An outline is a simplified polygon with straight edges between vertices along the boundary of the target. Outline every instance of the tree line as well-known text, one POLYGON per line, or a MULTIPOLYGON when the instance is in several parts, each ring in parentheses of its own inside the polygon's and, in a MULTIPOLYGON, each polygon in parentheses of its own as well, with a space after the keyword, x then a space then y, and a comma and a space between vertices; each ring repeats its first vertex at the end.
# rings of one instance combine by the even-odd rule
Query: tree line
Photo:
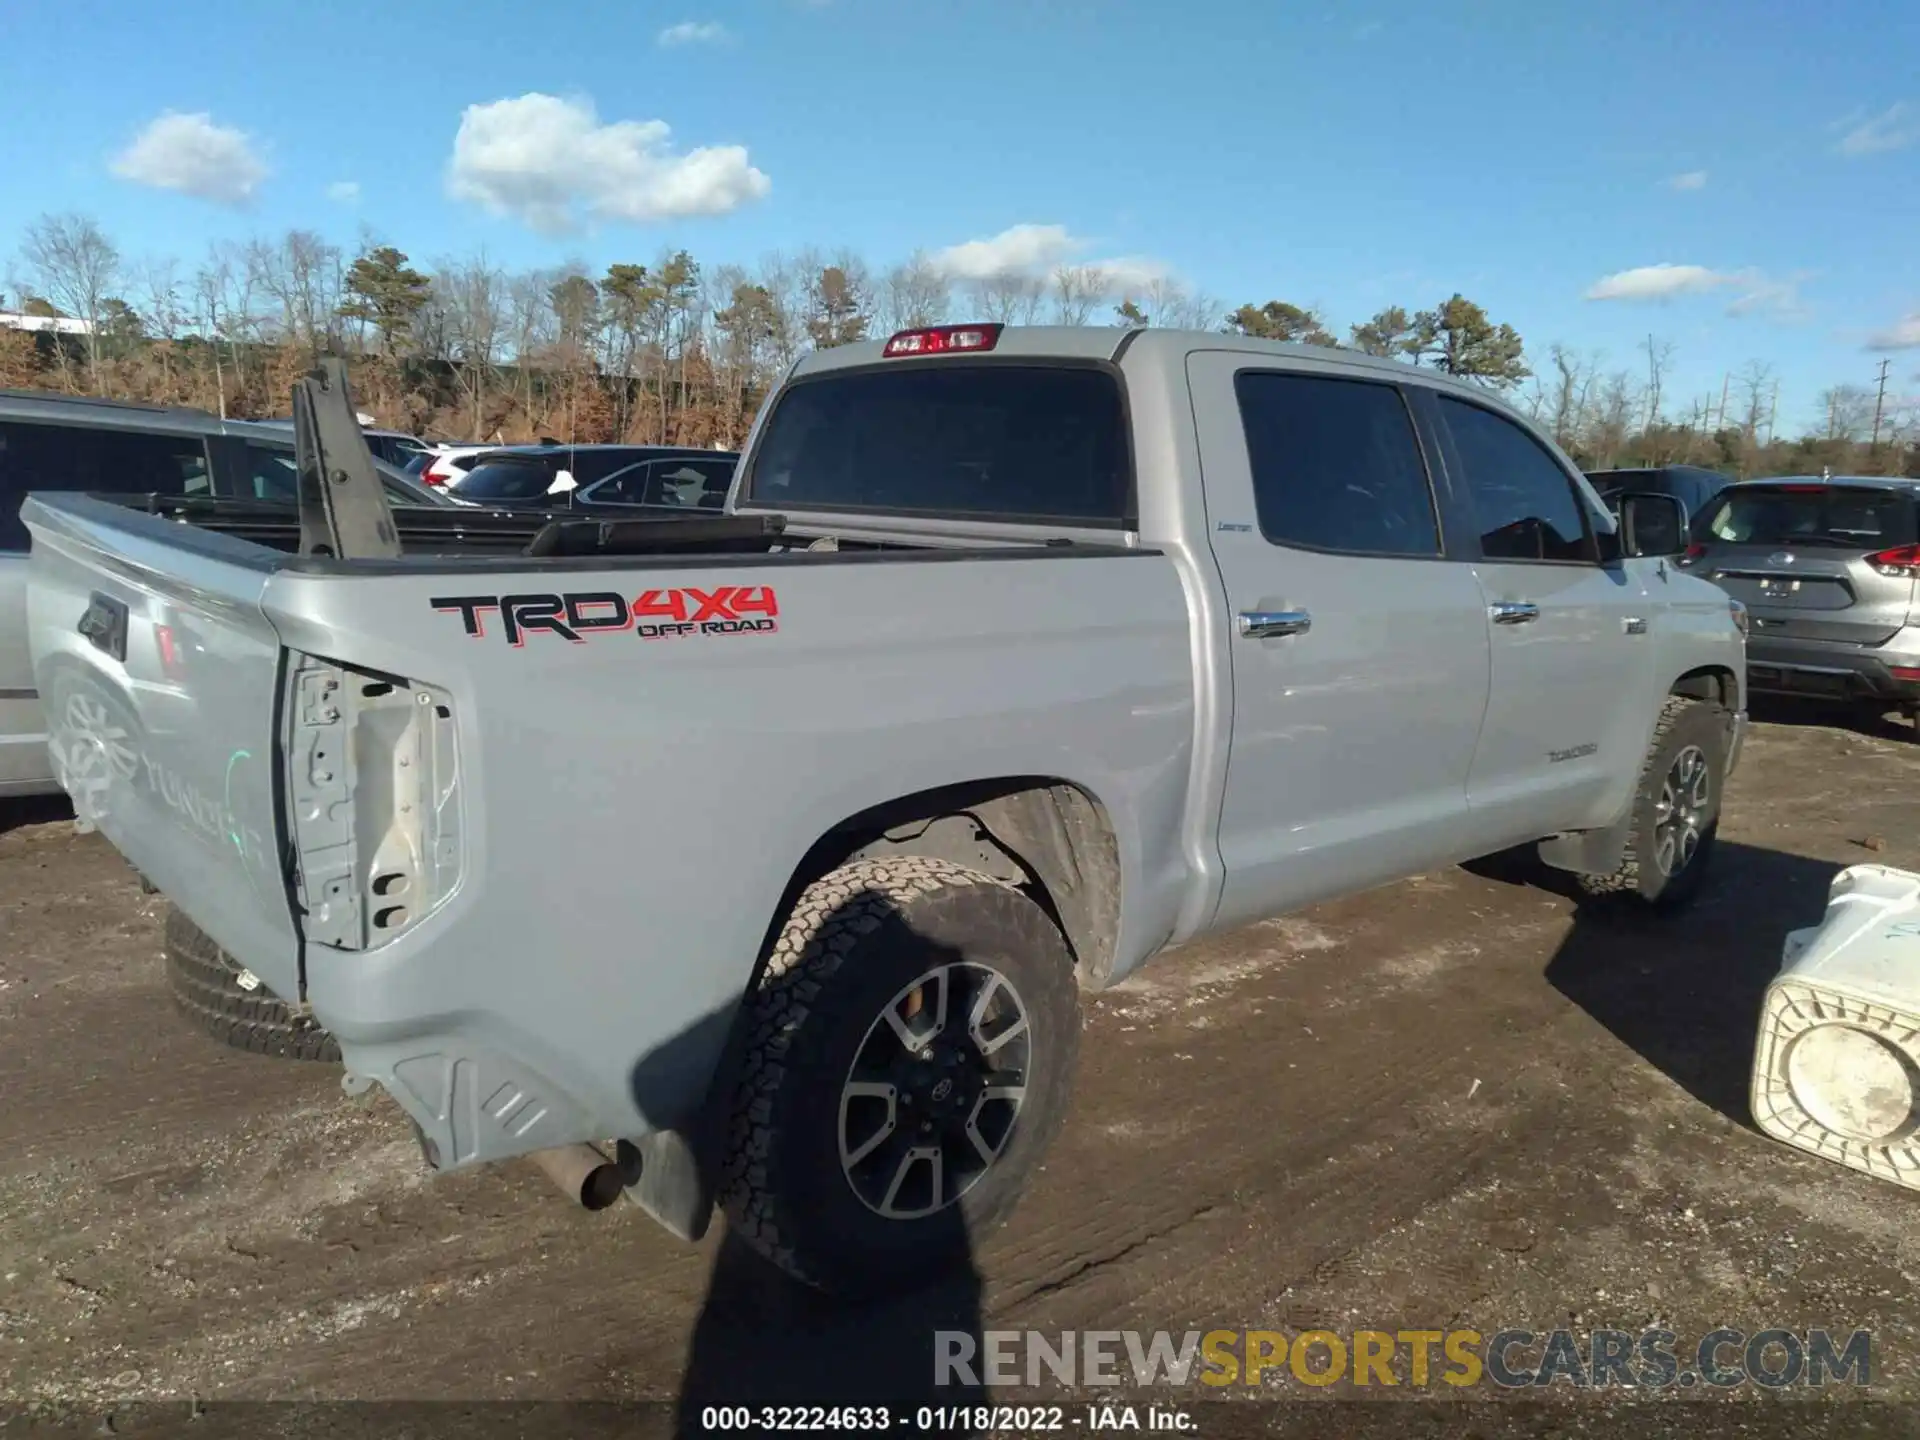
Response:
POLYGON ((1651 335, 1629 368, 1556 344, 1531 359, 1518 332, 1457 292, 1425 310, 1391 306, 1339 333, 1319 309, 1276 299, 1229 309, 1165 276, 1124 285, 1097 266, 1062 265, 1049 272, 957 280, 924 252, 878 270, 850 251, 773 254, 754 266, 704 265, 683 248, 593 274, 582 264, 509 272, 482 253, 425 263, 371 237, 350 252, 307 230, 244 243, 216 242, 195 265, 168 258, 131 259, 86 215, 46 215, 29 226, 6 277, 0 308, 83 321, 78 333, 0 329, 0 384, 198 407, 240 419, 284 414, 292 382, 322 353, 348 356, 357 400, 382 423, 434 438, 506 443, 535 438, 737 446, 767 389, 799 354, 949 320, 1213 329, 1343 349, 1439 369, 1502 392, 1533 414, 1588 469, 1681 461, 1745 475, 1831 469, 1861 473, 1920 473, 1916 415, 1861 385, 1839 385, 1819 398, 1827 423, 1791 439, 1775 434, 1779 390, 1771 367, 1758 360, 1725 378, 1719 394, 1680 400, 1668 393, 1675 347, 1651 335))

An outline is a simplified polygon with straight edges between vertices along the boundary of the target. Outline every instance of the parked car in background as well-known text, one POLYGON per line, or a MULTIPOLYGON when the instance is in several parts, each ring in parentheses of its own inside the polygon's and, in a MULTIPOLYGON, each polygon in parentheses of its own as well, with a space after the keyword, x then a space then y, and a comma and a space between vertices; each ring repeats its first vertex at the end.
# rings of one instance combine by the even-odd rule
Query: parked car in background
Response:
MULTIPOLYGON (((434 450, 426 441, 402 431, 363 426, 363 435, 374 458, 404 471, 408 469, 417 456, 432 456, 434 450)), ((279 418, 256 423, 285 430, 290 440, 292 435, 292 423, 290 419, 279 418)))
POLYGON ((1617 496, 1628 492, 1668 494, 1679 500, 1689 521, 1731 482, 1724 474, 1707 468, 1677 464, 1653 467, 1588 471, 1587 478, 1604 501, 1612 507, 1617 496))
MULTIPOLYGON (((25 581, 29 537, 18 517, 22 496, 31 491, 73 491, 288 500, 294 498, 294 436, 290 423, 228 421, 202 410, 123 403, 38 391, 0 390, 0 796, 57 792, 46 744, 46 730, 26 648, 25 581)), ((444 507, 449 502, 394 466, 376 459, 393 505, 444 507)))
MULTIPOLYGON (((248 479, 254 499, 291 501, 297 496, 294 440, 291 427, 267 422, 227 422, 226 432, 249 441, 248 479)), ((402 505, 428 505, 444 507, 452 503, 445 492, 426 485, 418 476, 375 453, 375 463, 386 484, 391 503, 402 505)))
POLYGON ((519 508, 581 509, 610 505, 628 508, 718 511, 723 506, 738 457, 732 453, 679 447, 611 445, 543 445, 507 447, 489 451, 449 487, 455 501, 519 508))
POLYGON ((1856 702, 1882 713, 1894 707, 1920 717, 1920 614, 1916 614, 1916 577, 1920 575, 1920 481, 1871 477, 1785 477, 1729 484, 1696 518, 1681 567, 1715 583, 1748 606, 1751 623, 1748 653, 1748 682, 1754 691, 1856 702))
POLYGON ((438 488, 445 488, 463 476, 477 460, 497 447, 484 445, 440 445, 433 448, 416 473, 426 484, 438 488))

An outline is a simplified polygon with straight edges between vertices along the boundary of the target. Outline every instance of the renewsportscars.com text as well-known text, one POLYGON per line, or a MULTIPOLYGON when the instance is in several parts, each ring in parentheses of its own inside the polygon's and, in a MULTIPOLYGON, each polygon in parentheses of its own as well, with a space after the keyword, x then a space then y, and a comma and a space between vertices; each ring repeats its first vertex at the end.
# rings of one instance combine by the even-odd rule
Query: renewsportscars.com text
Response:
POLYGON ((1396 1387, 1615 1387, 1628 1388, 1871 1385, 1871 1333, 1724 1327, 1687 1342, 1671 1330, 1422 1330, 1138 1332, 937 1331, 934 1336, 935 1385, 1209 1387, 1278 1385, 1396 1387))

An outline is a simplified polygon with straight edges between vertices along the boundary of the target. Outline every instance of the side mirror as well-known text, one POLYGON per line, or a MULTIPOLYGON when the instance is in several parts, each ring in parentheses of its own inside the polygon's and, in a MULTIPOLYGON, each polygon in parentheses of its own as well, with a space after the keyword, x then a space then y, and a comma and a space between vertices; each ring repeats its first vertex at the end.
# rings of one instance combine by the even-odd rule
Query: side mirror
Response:
POLYGON ((1618 517, 1621 552, 1626 557, 1662 557, 1681 554, 1688 544, 1686 508, 1678 498, 1663 493, 1633 492, 1620 495, 1613 506, 1618 517))

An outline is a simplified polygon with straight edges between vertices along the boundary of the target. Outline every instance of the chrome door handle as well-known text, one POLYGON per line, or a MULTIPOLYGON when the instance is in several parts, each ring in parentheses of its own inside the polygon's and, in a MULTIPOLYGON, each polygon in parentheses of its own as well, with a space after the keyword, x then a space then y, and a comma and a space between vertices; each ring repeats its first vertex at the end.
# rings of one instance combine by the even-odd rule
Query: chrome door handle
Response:
POLYGON ((1270 612, 1240 612, 1237 617, 1239 634, 1244 638, 1273 638, 1307 633, 1311 626, 1311 618, 1308 612, 1297 610, 1270 612))
POLYGON ((1494 624, 1515 625, 1532 622, 1539 617, 1539 606, 1528 602, 1496 602, 1489 606, 1489 614, 1494 624))

